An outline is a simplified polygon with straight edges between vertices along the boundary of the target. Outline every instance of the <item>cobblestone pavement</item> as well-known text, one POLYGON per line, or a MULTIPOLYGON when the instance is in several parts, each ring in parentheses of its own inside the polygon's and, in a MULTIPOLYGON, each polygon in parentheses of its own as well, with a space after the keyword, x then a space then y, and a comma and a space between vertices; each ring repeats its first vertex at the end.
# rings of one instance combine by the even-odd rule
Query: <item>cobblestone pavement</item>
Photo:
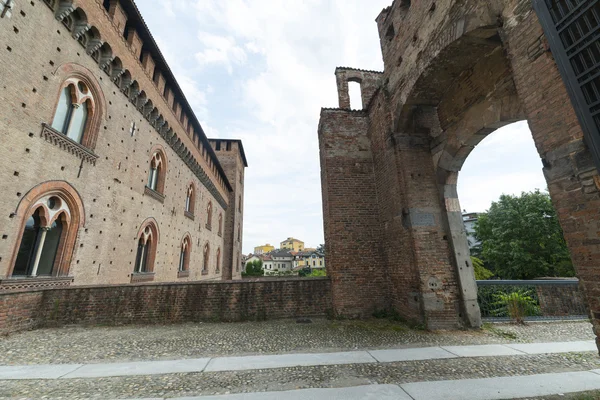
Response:
POLYGON ((77 327, 46 329, 20 333, 0 338, 0 365, 108 362, 208 357, 232 355, 269 354, 297 352, 319 352, 446 345, 461 345, 499 343, 569 341, 594 339, 590 322, 534 323, 524 326, 505 324, 486 325, 482 331, 430 332, 409 329, 404 325, 383 320, 361 321, 331 321, 323 319, 317 319, 308 324, 299 324, 292 320, 225 324, 221 323, 206 323, 160 326, 95 327, 89 328, 77 327))
POLYGON ((374 384, 400 384, 412 382, 494 377, 588 370, 600 367, 600 360, 594 352, 559 355, 516 356, 437 360, 376 364, 360 364, 337 366, 301 367, 234 372, 174 374, 165 375, 91 379, 12 381, 2 381, 0 385, 0 399, 16 398, 73 399, 113 399, 156 397, 173 397, 252 392, 289 390, 318 387, 345 387, 374 384))

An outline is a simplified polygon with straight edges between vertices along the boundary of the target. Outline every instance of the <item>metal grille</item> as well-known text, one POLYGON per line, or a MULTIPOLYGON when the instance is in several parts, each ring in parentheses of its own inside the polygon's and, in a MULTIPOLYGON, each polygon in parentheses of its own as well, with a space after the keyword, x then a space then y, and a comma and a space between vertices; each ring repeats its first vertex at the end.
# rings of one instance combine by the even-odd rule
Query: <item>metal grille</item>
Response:
POLYGON ((600 13, 600 0, 534 0, 533 4, 541 23, 560 71, 562 77, 568 89, 572 102, 585 134, 587 143, 594 155, 596 165, 600 168, 600 13))
POLYGON ((507 306, 507 299, 524 300, 524 315, 526 320, 557 320, 588 319, 588 313, 585 301, 579 290, 579 280, 526 280, 522 281, 516 280, 492 280, 488 281, 477 281, 478 299, 483 321, 507 321, 512 319, 507 306))

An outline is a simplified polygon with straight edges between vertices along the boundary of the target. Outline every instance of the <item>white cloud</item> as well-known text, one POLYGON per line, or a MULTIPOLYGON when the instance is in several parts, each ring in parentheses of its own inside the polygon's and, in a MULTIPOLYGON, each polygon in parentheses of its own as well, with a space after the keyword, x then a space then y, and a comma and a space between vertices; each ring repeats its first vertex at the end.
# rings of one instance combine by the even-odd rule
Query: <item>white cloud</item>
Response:
MULTIPOLYGON (((167 0, 165 6, 156 8, 154 0, 137 0, 155 36, 162 38, 161 46, 188 97, 198 111, 207 135, 242 139, 250 166, 246 174, 245 196, 244 251, 249 252, 257 245, 268 242, 274 244, 294 235, 313 247, 323 242, 321 193, 317 135, 320 107, 337 107, 337 96, 334 70, 337 65, 376 70, 382 70, 382 60, 375 17, 393 0, 167 0)), ((459 181, 462 207, 471 210, 483 210, 502 193, 545 187, 538 162, 522 164, 521 169, 509 169, 535 153, 529 132, 514 127, 493 134, 476 148, 467 160, 459 181), (507 142, 518 147, 503 151, 507 142)))
POLYGON ((493 201, 497 201, 502 194, 520 195, 524 191, 531 191, 536 189, 545 190, 547 186, 542 170, 542 164, 534 144, 533 139, 526 122, 519 122, 499 129, 491 134, 474 149, 466 160, 460 173, 458 182, 459 200, 463 209, 473 212, 479 212, 487 210, 493 201))
POLYGON ((198 32, 198 39, 203 45, 203 49, 195 54, 195 57, 199 65, 204 66, 214 64, 223 64, 231 75, 233 71, 232 65, 245 63, 247 57, 244 49, 238 46, 234 38, 216 35, 206 32, 198 32))

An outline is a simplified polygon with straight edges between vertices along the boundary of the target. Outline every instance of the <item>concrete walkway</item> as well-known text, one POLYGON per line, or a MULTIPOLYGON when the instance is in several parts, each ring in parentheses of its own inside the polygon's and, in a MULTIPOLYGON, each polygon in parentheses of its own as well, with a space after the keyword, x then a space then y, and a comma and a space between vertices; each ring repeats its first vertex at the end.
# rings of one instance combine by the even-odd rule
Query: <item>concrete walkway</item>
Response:
POLYGON ((213 396, 188 397, 171 400, 360 400, 364 399, 375 400, 493 400, 514 399, 580 392, 600 389, 600 370, 589 371, 494 378, 412 383, 400 385, 376 385, 328 389, 309 389, 279 392, 271 392, 249 393, 213 396))
MULTIPOLYGON (((565 342, 493 345, 449 346, 330 353, 267 355, 263 356, 227 357, 117 363, 91 364, 67 364, 0 366, 0 380, 27 380, 40 379, 44 380, 86 378, 97 378, 127 376, 139 376, 184 373, 217 372, 283 368, 301 366, 314 366, 414 361, 459 358, 541 354, 551 354, 575 352, 598 351, 594 341, 578 341, 574 342, 565 342)), ((594 372, 584 374, 585 379, 599 379, 594 372)), ((419 387, 410 388, 418 393, 419 387)))

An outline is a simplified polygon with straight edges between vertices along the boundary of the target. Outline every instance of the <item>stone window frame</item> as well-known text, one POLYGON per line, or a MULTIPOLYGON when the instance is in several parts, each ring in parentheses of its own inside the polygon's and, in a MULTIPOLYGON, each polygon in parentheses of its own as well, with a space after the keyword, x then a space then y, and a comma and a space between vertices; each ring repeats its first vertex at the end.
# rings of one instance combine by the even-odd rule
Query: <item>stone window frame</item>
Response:
POLYGON ((218 218, 218 236, 220 236, 221 237, 223 233, 223 216, 221 212, 220 211, 218 218))
POLYGON ((160 233, 158 228, 158 224, 154 218, 150 217, 145 220, 140 227, 135 238, 136 246, 141 240, 148 248, 147 257, 144 265, 146 266, 145 271, 136 271, 138 268, 138 255, 136 251, 135 264, 131 276, 131 283, 153 281, 155 273, 154 273, 157 249, 160 238, 160 233))
POLYGON ((152 149, 150 153, 148 176, 148 180, 145 186, 144 193, 164 204, 165 195, 164 195, 168 165, 168 159, 165 151, 163 147, 159 145, 155 145, 152 149), (157 167, 156 183, 155 188, 151 187, 150 177, 153 166, 157 167))
POLYGON ((216 264, 215 273, 218 274, 221 272, 221 248, 219 247, 217 248, 216 257, 216 264))
POLYGON ((192 244, 191 235, 187 232, 182 239, 180 247, 180 257, 178 265, 178 278, 189 277, 190 273, 190 266, 189 268, 190 263, 192 244), (182 256, 183 258, 183 266, 182 263, 182 256))
MULTIPOLYGON (((29 191, 20 201, 14 215, 21 220, 8 271, 7 276, 12 277, 23 235, 27 221, 32 214, 40 208, 42 212, 42 223, 46 226, 50 226, 59 216, 66 225, 61 236, 59 247, 55 258, 55 262, 52 272, 52 277, 65 277, 69 275, 71 263, 79 230, 85 223, 85 211, 83 202, 78 192, 69 183, 62 181, 48 181, 38 185, 29 191), (40 204, 40 199, 55 196, 65 203, 69 211, 68 215, 63 212, 51 213, 44 204, 40 204)), ((24 279, 23 275, 17 279, 24 279)))
POLYGON ((212 201, 209 201, 207 205, 207 212, 206 225, 206 229, 211 230, 212 230, 212 220, 213 208, 212 201))
POLYGON ((85 68, 76 64, 68 63, 59 67, 55 73, 60 78, 61 83, 55 94, 54 105, 51 112, 42 124, 42 131, 41 136, 51 143, 93 164, 94 164, 98 156, 94 154, 100 129, 106 108, 105 100, 103 91, 91 72, 85 68), (58 131, 51 126, 58 108, 62 92, 67 87, 71 86, 76 87, 79 82, 83 83, 90 93, 82 95, 77 91, 72 90, 71 95, 77 104, 81 104, 87 101, 89 103, 87 120, 81 143, 75 141, 69 138, 63 133, 58 131))
POLYGON ((207 240, 203 248, 203 257, 202 272, 201 270, 202 275, 207 275, 209 271, 209 267, 208 269, 210 258, 210 244, 207 240))
POLYGON ((196 186, 194 182, 190 182, 187 187, 186 194, 184 209, 184 215, 190 219, 194 221, 195 217, 194 210, 195 212, 196 195, 197 191, 196 190, 196 186))

